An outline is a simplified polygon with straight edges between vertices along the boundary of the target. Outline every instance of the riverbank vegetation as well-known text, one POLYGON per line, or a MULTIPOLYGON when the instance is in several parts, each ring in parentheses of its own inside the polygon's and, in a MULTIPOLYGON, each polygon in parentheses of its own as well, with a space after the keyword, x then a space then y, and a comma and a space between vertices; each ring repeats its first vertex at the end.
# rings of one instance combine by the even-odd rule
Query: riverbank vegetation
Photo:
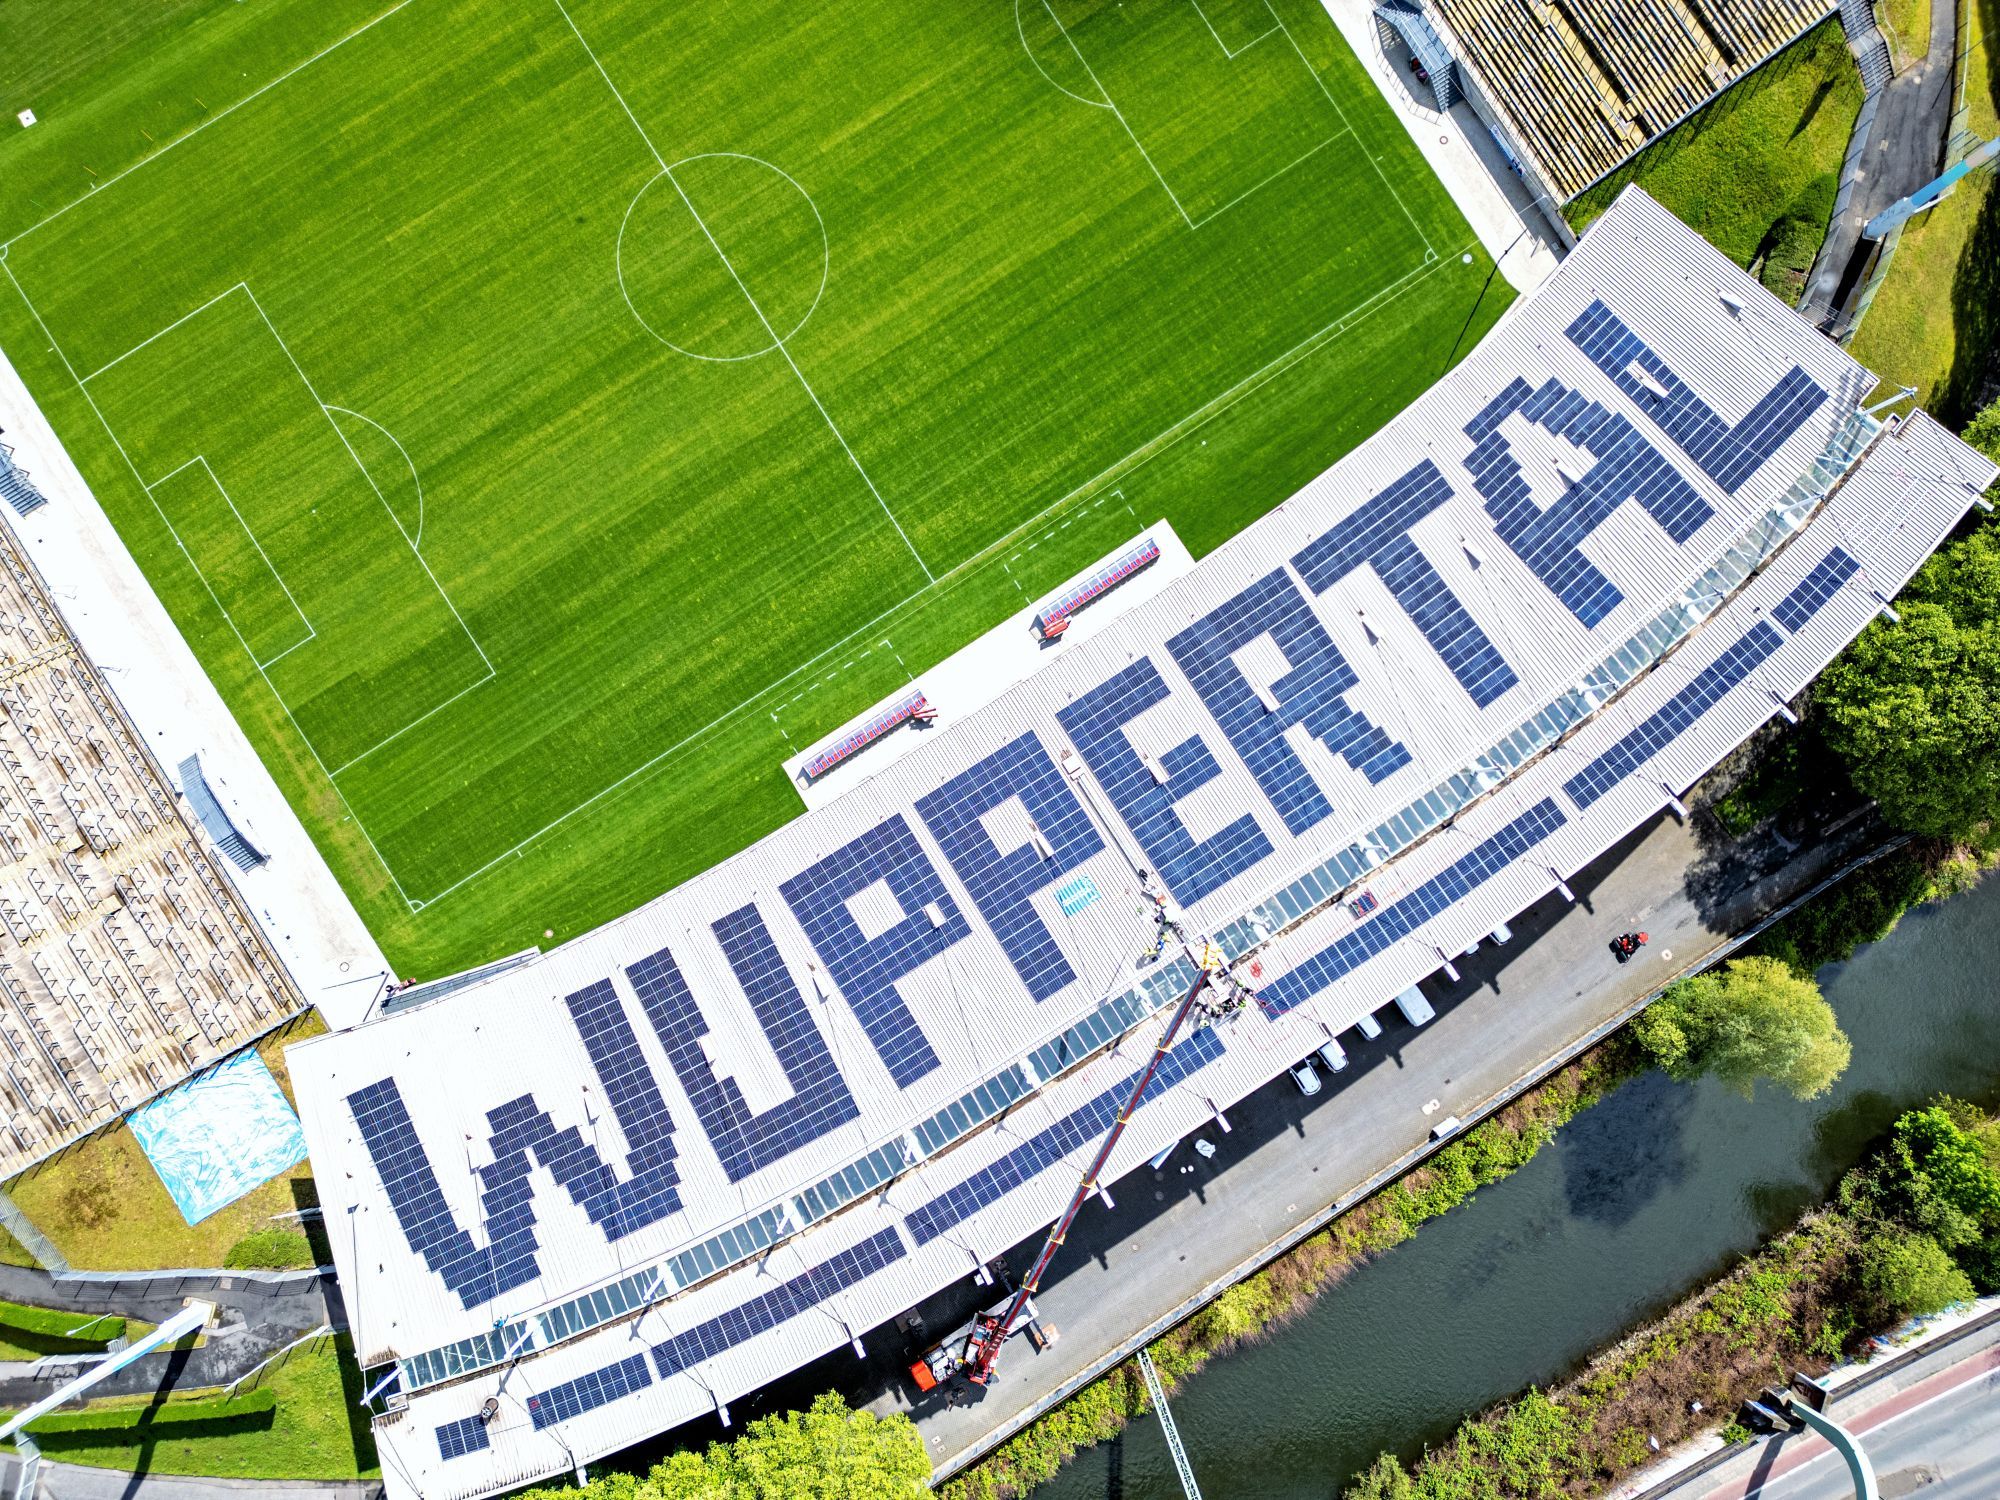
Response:
MULTIPOLYGON (((1577 1059, 1428 1159, 1425 1163, 1337 1218, 1259 1272, 1229 1288, 1200 1312, 1153 1343, 1148 1350, 1169 1390, 1217 1355, 1279 1327, 1369 1259, 1410 1238, 1420 1226, 1527 1164, 1561 1127, 1645 1066, 1640 1053, 1622 1034, 1577 1059)), ((1110 1439, 1150 1407, 1137 1366, 1127 1361, 941 1487, 942 1500, 1009 1500, 1046 1481, 1077 1451, 1110 1439)))
POLYGON ((1743 1400, 1797 1368, 1815 1374, 1860 1349, 1870 1335, 2000 1287, 2000 1123, 1962 1102, 1943 1100, 1900 1118, 1887 1145, 1842 1180, 1832 1201, 1660 1319, 1593 1360, 1576 1378, 1549 1392, 1534 1391, 1464 1423, 1452 1438, 1409 1468, 1387 1453, 1346 1491, 1346 1500, 1540 1500, 1595 1494, 1669 1447, 1727 1422, 1743 1400))

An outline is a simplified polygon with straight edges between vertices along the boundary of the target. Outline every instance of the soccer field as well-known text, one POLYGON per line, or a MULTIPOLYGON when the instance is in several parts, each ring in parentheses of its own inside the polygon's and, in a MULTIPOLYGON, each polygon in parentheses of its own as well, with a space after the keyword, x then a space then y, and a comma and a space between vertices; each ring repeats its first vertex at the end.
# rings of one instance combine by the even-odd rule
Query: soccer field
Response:
POLYGON ((1315 0, 850 0, 827 4, 444 0, 177 0, 103 27, 87 0, 12 0, 0 13, 0 105, 33 104, 43 123, 0 136, 0 338, 180 626, 391 956, 406 973, 436 972, 599 923, 740 847, 799 809, 777 762, 1162 514, 1201 554, 1285 497, 1440 376, 1506 306, 1508 290, 1315 0))

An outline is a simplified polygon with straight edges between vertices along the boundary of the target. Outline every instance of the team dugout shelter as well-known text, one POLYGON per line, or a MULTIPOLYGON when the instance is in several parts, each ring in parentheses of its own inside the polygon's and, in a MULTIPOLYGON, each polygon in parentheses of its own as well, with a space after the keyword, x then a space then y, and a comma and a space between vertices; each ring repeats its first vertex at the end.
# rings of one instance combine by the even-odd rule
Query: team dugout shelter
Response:
POLYGON ((1138 871, 1155 872, 1196 930, 1217 940, 1262 1002, 1178 1038, 1107 1169, 1108 1185, 1414 984, 1651 819, 1787 704, 1888 602, 1991 483, 1995 467, 1921 413, 1885 420, 1863 408, 1876 378, 1637 189, 1628 189, 1541 289, 1521 302, 1459 367, 1339 464, 1154 596, 845 793, 652 903, 497 978, 288 1051, 358 1355, 391 1394, 375 1431, 390 1494, 459 1500, 549 1477, 700 1416, 870 1332, 1052 1222, 1195 973, 1185 954, 1137 967, 1154 934, 1138 871))

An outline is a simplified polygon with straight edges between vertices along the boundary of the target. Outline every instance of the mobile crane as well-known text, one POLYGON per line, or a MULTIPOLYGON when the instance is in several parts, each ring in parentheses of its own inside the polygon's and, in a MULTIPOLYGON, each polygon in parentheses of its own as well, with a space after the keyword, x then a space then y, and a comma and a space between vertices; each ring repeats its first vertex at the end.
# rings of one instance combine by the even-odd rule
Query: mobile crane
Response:
POLYGON ((1235 1012, 1248 997, 1231 975, 1217 945, 1203 941, 1198 954, 1171 919, 1162 923, 1199 964, 1193 985, 1175 1008, 1146 1066, 1140 1071, 1127 1098, 1083 1175, 1064 1213, 1055 1222, 1033 1266, 1009 1300, 983 1312, 928 1351, 909 1367, 919 1391, 929 1391, 957 1374, 981 1387, 989 1385, 1003 1344, 1035 1319, 1033 1296, 1087 1198, 1097 1189, 1099 1178, 1163 1060, 1188 1018, 1198 1010, 1213 1018, 1235 1012), (1224 990, 1224 998, 1204 1004, 1204 996, 1212 989, 1224 990))

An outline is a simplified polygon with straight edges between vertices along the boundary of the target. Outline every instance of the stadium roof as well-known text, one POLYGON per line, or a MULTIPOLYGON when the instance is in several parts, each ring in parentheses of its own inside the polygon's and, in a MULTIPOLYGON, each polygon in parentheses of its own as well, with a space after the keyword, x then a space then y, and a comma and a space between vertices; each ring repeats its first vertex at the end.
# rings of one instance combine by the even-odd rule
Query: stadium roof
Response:
POLYGON ((643 908, 501 977, 288 1052, 360 1355, 401 1360, 407 1401, 377 1432, 393 1491, 474 1496, 554 1473, 706 1412, 863 1333, 1050 1221, 1188 973, 1134 968, 1152 930, 1137 901, 1137 866, 1161 872, 1197 928, 1216 933, 1267 1002, 1179 1041, 1110 1167, 1112 1181, 1520 911, 1654 813, 1776 712, 1878 610, 1965 511, 1993 468, 1921 415, 1888 432, 1857 408, 1874 378, 1641 193, 1628 191, 1555 274, 1466 360, 1381 432, 1176 583, 850 792, 643 908), (1379 903, 1358 919, 1340 897, 1358 883, 1379 903))

